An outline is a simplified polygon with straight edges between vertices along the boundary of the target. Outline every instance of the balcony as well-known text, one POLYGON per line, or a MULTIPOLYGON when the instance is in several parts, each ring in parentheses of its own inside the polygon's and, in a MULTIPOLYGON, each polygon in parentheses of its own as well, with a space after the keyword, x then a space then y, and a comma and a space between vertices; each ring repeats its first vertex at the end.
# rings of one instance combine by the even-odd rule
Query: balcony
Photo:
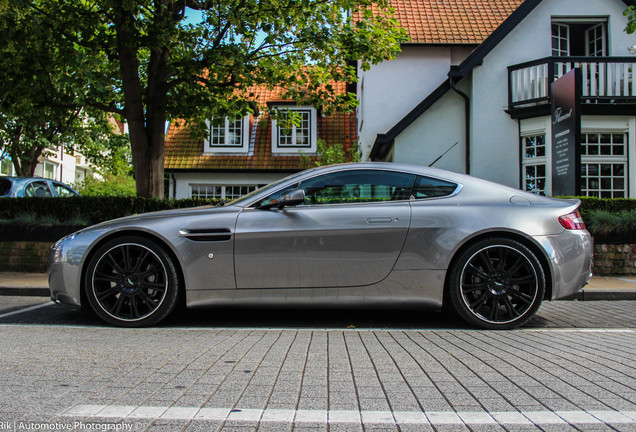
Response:
POLYGON ((510 114, 522 111, 534 111, 549 110, 551 94, 551 83, 576 67, 580 68, 582 77, 581 101, 582 105, 616 106, 621 105, 632 112, 636 104, 636 84, 634 86, 636 70, 636 57, 549 57, 508 67, 509 79, 508 105, 510 114))

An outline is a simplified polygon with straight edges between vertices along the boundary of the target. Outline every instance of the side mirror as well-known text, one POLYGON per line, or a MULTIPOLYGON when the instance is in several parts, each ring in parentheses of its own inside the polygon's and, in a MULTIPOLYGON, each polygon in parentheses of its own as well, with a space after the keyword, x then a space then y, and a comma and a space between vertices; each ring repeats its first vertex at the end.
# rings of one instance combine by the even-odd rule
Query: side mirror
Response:
POLYGON ((290 206, 295 206, 304 203, 305 199, 305 191, 302 189, 292 189, 281 194, 279 201, 279 207, 290 206))
POLYGON ((257 208, 263 210, 270 209, 275 207, 282 208, 286 206, 294 206, 302 204, 305 200, 305 191, 302 189, 292 189, 282 193, 279 199, 268 203, 257 208))

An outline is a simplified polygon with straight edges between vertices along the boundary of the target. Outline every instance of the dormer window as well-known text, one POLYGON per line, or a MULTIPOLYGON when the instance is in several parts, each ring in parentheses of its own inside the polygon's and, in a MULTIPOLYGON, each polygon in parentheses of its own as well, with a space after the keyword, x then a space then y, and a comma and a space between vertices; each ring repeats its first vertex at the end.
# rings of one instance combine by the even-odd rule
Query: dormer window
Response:
POLYGON ((249 116, 238 119, 230 119, 226 118, 222 121, 218 122, 212 121, 208 122, 209 133, 205 141, 204 153, 245 153, 248 151, 249 135, 249 116))
POLYGON ((287 109, 299 117, 297 124, 286 126, 279 125, 276 120, 272 120, 272 153, 285 153, 296 154, 300 152, 309 153, 316 153, 317 129, 317 111, 312 107, 295 107, 287 109))
POLYGON ((586 19, 574 18, 570 19, 562 18, 553 18, 552 23, 552 56, 583 56, 587 57, 607 55, 607 30, 606 21, 599 18, 586 19))

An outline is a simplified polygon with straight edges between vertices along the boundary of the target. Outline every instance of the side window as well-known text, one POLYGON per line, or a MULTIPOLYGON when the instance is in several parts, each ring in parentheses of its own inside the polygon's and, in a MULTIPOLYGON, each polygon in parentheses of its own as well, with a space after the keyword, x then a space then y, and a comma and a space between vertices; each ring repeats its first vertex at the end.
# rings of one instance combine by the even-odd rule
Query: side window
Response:
POLYGON ((25 197, 51 197, 52 195, 48 186, 46 182, 38 181, 30 183, 26 186, 24 194, 25 197))
POLYGON ((417 180, 413 189, 412 195, 417 199, 421 199, 441 197, 450 195, 457 189, 458 185, 456 184, 436 179, 426 177, 418 176, 417 180))
POLYGON ((395 200, 409 200, 411 189, 415 180, 415 175, 388 171, 372 170, 353 170, 345 172, 332 173, 317 177, 302 182, 298 187, 305 190, 306 198, 305 205, 312 205, 370 202, 377 202, 395 200))
POLYGON ((53 183, 55 191, 57 196, 62 197, 71 197, 76 195, 71 189, 61 184, 57 183, 53 183))

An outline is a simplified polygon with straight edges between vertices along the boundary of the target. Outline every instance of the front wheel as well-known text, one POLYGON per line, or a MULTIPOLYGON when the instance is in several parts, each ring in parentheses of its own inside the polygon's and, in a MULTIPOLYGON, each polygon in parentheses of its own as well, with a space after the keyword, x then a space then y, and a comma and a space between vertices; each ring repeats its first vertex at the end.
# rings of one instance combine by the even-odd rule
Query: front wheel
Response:
POLYGON ((128 236, 114 239, 99 247, 89 260, 85 276, 85 286, 87 297, 92 308, 100 318, 111 324, 124 327, 141 327, 155 324, 166 317, 175 308, 179 291, 179 280, 175 265, 171 257, 155 242, 142 237, 128 236))
POLYGON ((545 274, 539 261, 532 251, 519 242, 504 238, 495 238, 481 241, 464 250, 450 269, 449 296, 455 311, 470 324, 486 329, 509 329, 519 327, 528 321, 536 312, 540 306, 545 292, 545 274))

